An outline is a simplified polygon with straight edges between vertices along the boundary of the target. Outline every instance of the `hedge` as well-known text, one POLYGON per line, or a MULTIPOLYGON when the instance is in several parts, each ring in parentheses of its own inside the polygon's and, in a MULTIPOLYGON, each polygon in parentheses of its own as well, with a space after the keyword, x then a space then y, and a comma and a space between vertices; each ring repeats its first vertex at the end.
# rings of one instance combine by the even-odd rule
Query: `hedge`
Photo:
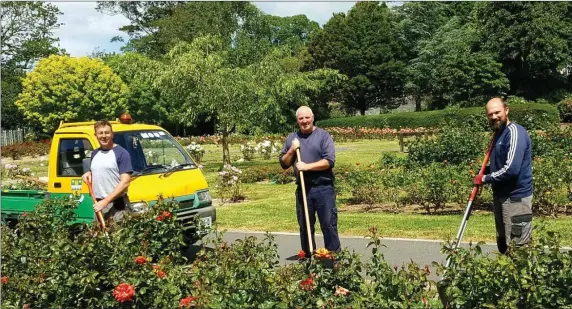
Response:
MULTIPOLYGON (((375 115, 345 117, 322 120, 316 122, 317 126, 322 127, 366 127, 383 128, 387 127, 396 129, 405 128, 432 127, 440 127, 447 120, 466 122, 477 124, 485 129, 487 125, 484 107, 472 107, 470 108, 463 108, 416 112, 405 112, 375 115)), ((510 106, 509 118, 530 130, 541 129, 545 129, 560 122, 559 110, 554 106, 549 104, 529 103, 510 106)))

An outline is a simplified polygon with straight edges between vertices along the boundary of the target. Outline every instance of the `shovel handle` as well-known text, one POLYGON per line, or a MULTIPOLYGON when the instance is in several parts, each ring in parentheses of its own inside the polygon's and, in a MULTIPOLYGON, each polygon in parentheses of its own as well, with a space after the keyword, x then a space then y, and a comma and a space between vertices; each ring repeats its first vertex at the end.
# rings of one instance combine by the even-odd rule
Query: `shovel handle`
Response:
MULTIPOLYGON (((104 230, 106 229, 105 221, 101 212, 102 211, 97 211, 96 214, 98 220, 103 231, 104 230)), ((89 191, 91 197, 94 204, 97 202, 97 201, 94 194, 91 182, 87 181, 86 181, 89 191)))
MULTIPOLYGON (((300 181, 302 192, 305 217, 306 228, 307 232, 308 243, 310 252, 310 254, 313 254, 313 244, 311 234, 311 229, 310 225, 308 207, 305 187, 304 176, 302 171, 299 172, 300 176, 300 181)), ((300 154, 300 150, 298 147, 296 150, 298 160, 302 159, 301 158, 300 154)))

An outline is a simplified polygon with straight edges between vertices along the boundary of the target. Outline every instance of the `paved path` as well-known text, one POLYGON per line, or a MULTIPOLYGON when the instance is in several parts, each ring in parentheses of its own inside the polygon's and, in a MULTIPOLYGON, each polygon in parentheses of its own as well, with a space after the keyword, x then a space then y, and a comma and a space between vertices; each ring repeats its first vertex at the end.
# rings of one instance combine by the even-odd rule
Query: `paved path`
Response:
MULTIPOLYGON (((412 260, 422 266, 429 265, 434 261, 444 263, 446 258, 444 254, 440 253, 441 245, 441 241, 391 238, 385 238, 381 240, 385 247, 381 249, 386 261, 391 265, 401 265, 412 260)), ((284 265, 298 261, 296 255, 300 248, 300 241, 297 233, 272 233, 275 237, 275 241, 278 246, 278 252, 280 259, 280 264, 284 265)), ((368 260, 371 255, 371 248, 366 248, 368 240, 363 237, 342 237, 341 240, 342 247, 347 247, 350 251, 355 250, 356 253, 362 254, 364 262, 368 260)), ((248 236, 254 236, 261 240, 264 238, 265 232, 229 231, 224 234, 224 240, 230 243, 237 239, 242 239, 248 236)), ((487 244, 482 247, 483 253, 490 253, 497 250, 495 244, 487 244)), ((316 243, 318 248, 324 247, 322 235, 316 235, 316 243)), ((188 249, 188 255, 190 258, 199 247, 195 245, 188 249)), ((431 279, 435 280, 439 278, 435 274, 434 268, 431 266, 432 272, 431 279)), ((469 243, 464 243, 461 245, 467 247, 469 243)))

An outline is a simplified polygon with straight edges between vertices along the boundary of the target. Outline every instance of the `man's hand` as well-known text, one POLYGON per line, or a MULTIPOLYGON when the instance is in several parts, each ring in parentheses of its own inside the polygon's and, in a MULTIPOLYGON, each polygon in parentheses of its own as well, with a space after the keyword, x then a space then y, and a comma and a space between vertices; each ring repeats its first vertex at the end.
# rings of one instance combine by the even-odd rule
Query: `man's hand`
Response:
POLYGON ((298 171, 309 171, 311 169, 311 165, 303 162, 297 162, 296 165, 296 169, 297 167, 298 171))
POLYGON ((297 138, 293 138, 295 139, 293 140, 291 146, 289 150, 290 151, 293 153, 295 153, 298 148, 300 148, 300 143, 298 139, 297 138))
POLYGON ((82 175, 82 177, 83 181, 87 183, 91 183, 92 181, 92 175, 91 171, 89 171, 82 175))
POLYGON ((479 174, 480 175, 476 175, 474 179, 474 185, 481 186, 483 185, 483 180, 484 176, 479 174))
POLYGON ((97 202, 93 205, 94 210, 96 213, 100 211, 106 207, 109 203, 104 199, 97 202))

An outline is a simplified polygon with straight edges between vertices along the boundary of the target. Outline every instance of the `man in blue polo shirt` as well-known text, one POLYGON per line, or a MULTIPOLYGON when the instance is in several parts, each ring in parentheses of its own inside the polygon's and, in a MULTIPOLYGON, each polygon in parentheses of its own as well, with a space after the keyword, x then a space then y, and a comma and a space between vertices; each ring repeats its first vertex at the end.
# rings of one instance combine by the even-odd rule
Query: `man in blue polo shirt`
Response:
POLYGON ((84 181, 93 183, 93 191, 97 201, 93 206, 95 212, 101 211, 105 219, 112 218, 117 221, 121 220, 125 211, 128 210, 129 202, 127 191, 133 170, 129 153, 122 147, 114 143, 113 139, 114 135, 111 124, 107 120, 102 120, 95 123, 94 128, 100 147, 96 149, 92 152, 92 156, 90 170, 82 176, 84 181))
POLYGON ((482 177, 476 176, 474 180, 475 185, 480 185, 490 183, 492 187, 494 199, 493 208, 497 233, 497 245, 500 252, 504 254, 510 242, 514 241, 517 246, 527 244, 530 240, 532 232, 532 202, 533 194, 532 171, 531 140, 525 128, 509 120, 508 115, 509 109, 504 101, 499 98, 493 98, 486 104, 486 112, 491 128, 496 132, 496 138, 491 153, 489 171, 482 177))
POLYGON ((299 172, 304 172, 304 178, 313 248, 316 248, 314 236, 315 231, 314 227, 317 213, 324 239, 325 247, 330 251, 340 251, 340 242, 337 229, 337 219, 336 196, 334 189, 334 175, 332 170, 335 162, 335 150, 333 140, 329 133, 322 129, 314 126, 314 116, 312 110, 306 106, 301 106, 296 112, 297 123, 300 129, 298 132, 290 134, 286 139, 284 146, 279 156, 279 160, 283 170, 293 166, 296 176, 296 208, 302 248, 308 258, 312 254, 309 249, 303 202, 303 196, 301 190, 299 172), (299 146, 301 158, 296 158, 296 150, 299 146), (299 141, 299 145, 292 142, 296 137, 299 141))

